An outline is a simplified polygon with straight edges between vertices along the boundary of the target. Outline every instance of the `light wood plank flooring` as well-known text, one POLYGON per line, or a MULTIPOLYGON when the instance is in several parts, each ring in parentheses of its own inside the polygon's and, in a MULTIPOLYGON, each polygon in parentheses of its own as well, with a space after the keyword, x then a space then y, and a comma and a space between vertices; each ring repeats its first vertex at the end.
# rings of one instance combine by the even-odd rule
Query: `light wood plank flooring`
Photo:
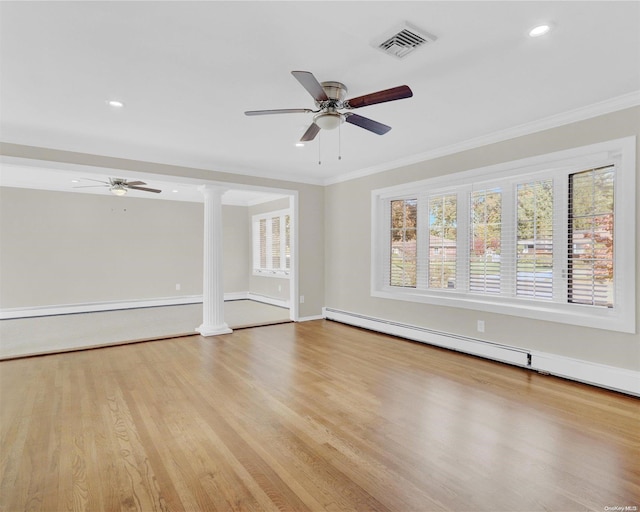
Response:
POLYGON ((639 401, 635 398, 432 347, 321 320, 248 329, 209 339, 196 336, 0 362, 1 510, 174 511, 238 510, 345 511, 603 511, 640 505, 639 401))

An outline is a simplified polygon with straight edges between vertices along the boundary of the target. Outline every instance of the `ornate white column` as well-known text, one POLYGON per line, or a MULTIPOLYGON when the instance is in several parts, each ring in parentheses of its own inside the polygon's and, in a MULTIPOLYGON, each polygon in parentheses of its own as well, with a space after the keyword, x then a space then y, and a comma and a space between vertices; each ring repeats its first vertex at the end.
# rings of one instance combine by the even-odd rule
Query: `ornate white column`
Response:
POLYGON ((220 186, 208 185, 203 185, 198 188, 204 196, 204 258, 203 281, 203 323, 195 330, 204 336, 211 336, 233 332, 224 321, 223 257, 222 203, 221 199, 226 189, 220 186))

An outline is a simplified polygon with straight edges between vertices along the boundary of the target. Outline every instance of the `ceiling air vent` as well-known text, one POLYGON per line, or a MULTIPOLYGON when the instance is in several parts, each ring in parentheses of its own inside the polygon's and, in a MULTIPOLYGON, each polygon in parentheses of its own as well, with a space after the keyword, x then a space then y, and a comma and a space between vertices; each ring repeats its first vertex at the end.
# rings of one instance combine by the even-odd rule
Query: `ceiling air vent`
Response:
POLYGON ((374 46, 384 52, 397 58, 403 58, 417 49, 431 42, 434 42, 437 38, 406 23, 399 29, 387 34, 381 38, 383 42, 375 41, 374 46))

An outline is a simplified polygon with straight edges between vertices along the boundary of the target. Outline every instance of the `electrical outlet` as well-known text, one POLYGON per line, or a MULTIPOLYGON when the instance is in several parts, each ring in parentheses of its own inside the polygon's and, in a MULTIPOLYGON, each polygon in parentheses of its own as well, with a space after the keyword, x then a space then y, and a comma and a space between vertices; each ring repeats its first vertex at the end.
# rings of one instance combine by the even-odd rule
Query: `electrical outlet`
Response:
POLYGON ((176 291, 182 290, 181 289, 181 284, 176 284, 175 287, 176 291))
POLYGON ((282 290, 282 286, 280 283, 278 286, 278 292, 281 292, 282 290))
POLYGON ((299 301, 301 304, 304 303, 304 295, 300 295, 300 297, 299 301))
POLYGON ((477 331, 482 333, 485 332, 485 321, 483 320, 478 320, 477 323, 477 331))

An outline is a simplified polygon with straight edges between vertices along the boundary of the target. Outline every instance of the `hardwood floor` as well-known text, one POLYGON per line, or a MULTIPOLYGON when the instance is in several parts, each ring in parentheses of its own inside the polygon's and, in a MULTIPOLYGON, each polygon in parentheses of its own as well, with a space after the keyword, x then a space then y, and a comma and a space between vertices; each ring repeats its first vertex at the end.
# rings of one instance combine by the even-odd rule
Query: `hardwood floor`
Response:
POLYGON ((423 511, 536 511, 619 510, 640 505, 640 470, 639 401, 635 398, 499 364, 326 321, 317 321, 247 329, 208 339, 196 336, 0 362, 1 511, 29 510, 146 511, 162 510, 423 511))

